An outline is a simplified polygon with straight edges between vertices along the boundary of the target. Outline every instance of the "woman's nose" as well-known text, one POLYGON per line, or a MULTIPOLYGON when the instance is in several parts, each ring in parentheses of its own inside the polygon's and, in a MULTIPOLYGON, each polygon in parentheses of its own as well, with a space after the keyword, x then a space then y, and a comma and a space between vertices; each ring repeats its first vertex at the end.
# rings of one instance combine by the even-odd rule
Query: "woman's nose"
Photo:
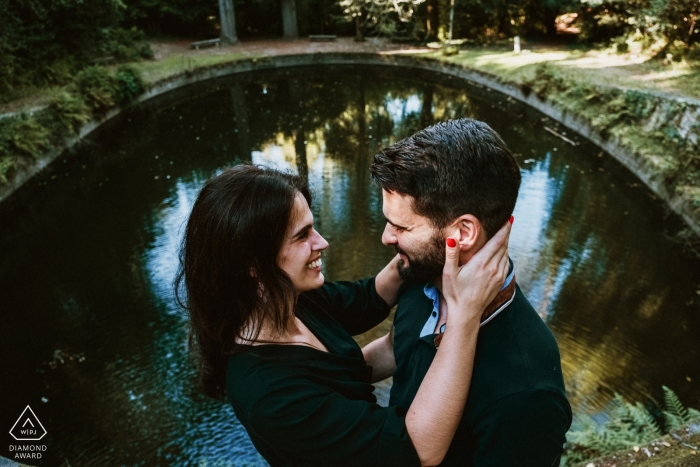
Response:
POLYGON ((318 251, 325 250, 329 245, 328 243, 323 236, 321 236, 318 232, 314 230, 315 237, 314 240, 313 246, 313 250, 318 251))

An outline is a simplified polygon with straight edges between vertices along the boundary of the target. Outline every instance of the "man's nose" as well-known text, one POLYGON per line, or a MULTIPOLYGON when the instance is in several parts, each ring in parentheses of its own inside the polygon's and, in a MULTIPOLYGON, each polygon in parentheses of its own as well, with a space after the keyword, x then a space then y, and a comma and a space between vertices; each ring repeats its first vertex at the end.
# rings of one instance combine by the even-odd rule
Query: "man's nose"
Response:
POLYGON ((382 237, 382 243, 385 245, 392 245, 398 243, 394 228, 391 224, 387 223, 383 232, 382 237))

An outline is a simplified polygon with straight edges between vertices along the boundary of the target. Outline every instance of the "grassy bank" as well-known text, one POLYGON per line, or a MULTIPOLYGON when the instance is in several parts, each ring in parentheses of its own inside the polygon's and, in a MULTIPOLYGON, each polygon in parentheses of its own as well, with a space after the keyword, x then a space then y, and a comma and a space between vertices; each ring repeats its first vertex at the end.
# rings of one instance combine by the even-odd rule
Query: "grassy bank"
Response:
POLYGON ((517 55, 510 51, 476 49, 463 51, 454 56, 442 57, 438 51, 431 54, 434 58, 490 73, 504 81, 520 86, 524 93, 534 93, 540 99, 583 118, 605 138, 614 137, 628 150, 639 155, 645 171, 653 177, 661 178, 670 191, 691 203, 697 217, 700 213, 700 152, 697 144, 700 133, 700 65, 685 62, 664 64, 661 60, 650 60, 646 57, 622 57, 602 51, 586 52, 573 49, 544 50, 517 55))
POLYGON ((103 118, 109 111, 119 106, 126 106, 154 84, 173 76, 191 73, 204 68, 251 57, 246 54, 227 54, 188 56, 176 54, 170 55, 161 60, 144 61, 118 66, 94 66, 86 68, 75 76, 69 84, 44 90, 29 100, 36 110, 29 112, 20 111, 0 119, 0 187, 9 184, 18 172, 35 164, 47 154, 63 147, 70 138, 78 134, 85 123, 103 118))

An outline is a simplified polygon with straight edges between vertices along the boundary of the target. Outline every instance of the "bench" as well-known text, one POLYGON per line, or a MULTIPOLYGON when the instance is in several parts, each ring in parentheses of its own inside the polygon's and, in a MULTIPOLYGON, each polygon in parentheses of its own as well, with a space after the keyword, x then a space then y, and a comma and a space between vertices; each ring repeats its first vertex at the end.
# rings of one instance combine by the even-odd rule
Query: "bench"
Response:
POLYGON ((309 35, 309 40, 313 42, 327 42, 334 41, 338 38, 337 37, 336 35, 309 35))
POLYGON ((219 47, 220 45, 220 39, 218 38, 214 39, 192 42, 190 45, 192 49, 198 50, 199 48, 212 47, 214 46, 219 47))

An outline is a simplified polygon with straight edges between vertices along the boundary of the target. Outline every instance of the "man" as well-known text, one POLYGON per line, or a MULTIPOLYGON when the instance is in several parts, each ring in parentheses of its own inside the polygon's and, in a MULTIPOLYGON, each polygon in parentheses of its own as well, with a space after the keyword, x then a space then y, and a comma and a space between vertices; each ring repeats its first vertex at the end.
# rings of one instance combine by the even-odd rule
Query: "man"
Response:
MULTIPOLYGON (((487 124, 471 119, 461 119, 439 123, 396 143, 377 154, 370 170, 372 178, 383 190, 383 209, 387 222, 382 242, 395 247, 400 255, 399 272, 405 283, 402 287, 392 332, 366 348, 365 354, 375 346, 376 355, 388 355, 393 348, 394 362, 379 358, 375 361, 374 378, 394 375, 389 405, 408 409, 435 355, 448 320, 448 314, 440 293, 440 281, 445 258, 446 237, 457 238, 460 250, 460 264, 466 263, 509 218, 514 208, 520 183, 520 171, 512 155, 500 137, 487 124)), ((499 294, 482 316, 471 385, 465 410, 449 451, 441 464, 446 466, 543 467, 558 466, 566 433, 571 423, 571 410, 565 394, 558 348, 553 336, 519 289, 512 268, 499 294)))

